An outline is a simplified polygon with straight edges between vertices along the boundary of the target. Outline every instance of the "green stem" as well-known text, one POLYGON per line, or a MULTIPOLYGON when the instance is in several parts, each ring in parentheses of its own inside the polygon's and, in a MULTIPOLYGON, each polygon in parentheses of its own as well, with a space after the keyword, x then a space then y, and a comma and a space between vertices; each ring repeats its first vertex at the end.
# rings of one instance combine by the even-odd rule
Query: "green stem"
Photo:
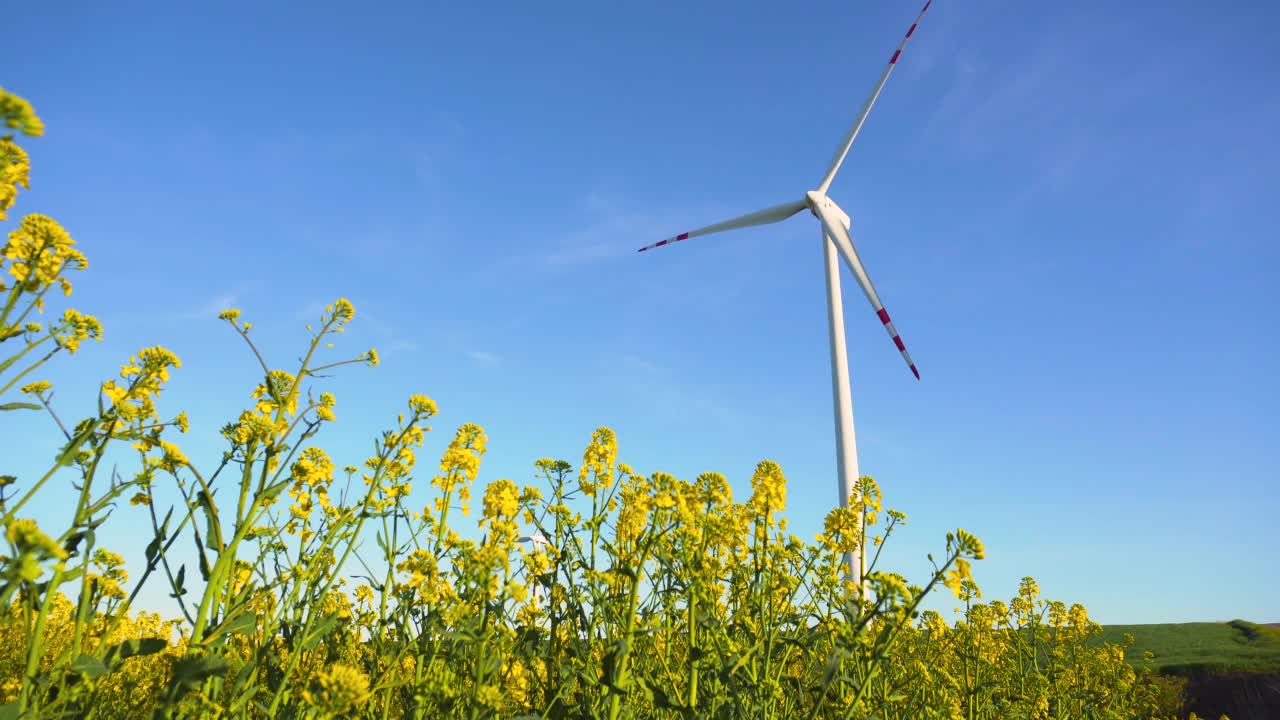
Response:
MULTIPOLYGON (((61 345, 56 347, 17 375, 10 379, 0 390, 0 396, 8 391, 25 377, 46 362, 61 349, 61 345)), ((10 358, 0 366, 0 373, 10 367, 30 351, 50 338, 46 337, 30 344, 16 355, 10 358)))
MULTIPOLYGON (((647 561, 651 543, 646 543, 636 568, 629 594, 627 620, 624 638, 629 651, 634 629, 639 588, 644 572, 644 567, 647 561)), ((621 707, 621 694, 615 690, 612 694, 610 700, 609 720, 617 720, 621 707)), ((626 678, 630 657, 630 652, 626 652, 618 662, 614 680, 626 678)))
POLYGON ((42 637, 46 622, 50 614, 50 607, 62 577, 65 573, 65 566, 60 562, 55 568, 53 575, 37 616, 34 631, 28 645, 28 649, 21 693, 19 701, 18 716, 22 717, 29 706, 31 693, 34 688, 39 661, 43 654, 43 642, 42 637))
POLYGON ((7 321, 9 314, 16 303, 18 298, 22 293, 22 288, 23 282, 16 281, 10 289, 8 298, 4 306, 3 310, 0 310, 0 328, 7 327, 8 325, 7 321))

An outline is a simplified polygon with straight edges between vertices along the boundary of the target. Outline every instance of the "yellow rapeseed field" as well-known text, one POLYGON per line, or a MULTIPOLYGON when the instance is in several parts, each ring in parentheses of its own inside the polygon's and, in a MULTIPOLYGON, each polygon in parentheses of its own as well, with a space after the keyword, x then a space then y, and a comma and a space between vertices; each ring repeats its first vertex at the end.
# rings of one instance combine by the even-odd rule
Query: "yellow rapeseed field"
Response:
MULTIPOLYGON (((142 348, 101 384, 97 415, 67 426, 51 404, 52 385, 33 376, 51 360, 102 336, 103 326, 91 315, 48 307, 55 297, 72 295, 71 275, 89 264, 68 233, 52 218, 29 213, 9 230, 0 265, 0 411, 49 415, 48 427, 67 441, 42 477, 0 477, 4 542, 0 571, 0 718, 853 718, 908 719, 1171 718, 1179 706, 1176 687, 1125 662, 1122 645, 1087 642, 1101 631, 1082 607, 1044 600, 1030 577, 1009 602, 983 602, 969 566, 985 554, 981 541, 960 528, 948 534, 926 582, 917 586, 879 564, 880 552, 907 515, 885 508, 874 480, 861 478, 849 509, 829 512, 821 535, 808 542, 786 531, 786 477, 776 462, 759 462, 746 501, 735 501, 727 478, 710 472, 687 482, 664 473, 640 474, 618 458, 617 439, 607 427, 594 432, 578 466, 553 458, 535 462, 541 483, 523 488, 506 479, 475 486, 488 441, 483 427, 459 426, 428 482, 419 480, 418 454, 438 407, 428 396, 412 394, 361 465, 339 467, 316 440, 341 413, 337 398, 317 386, 338 365, 379 363, 373 349, 338 363, 318 360, 357 315, 350 301, 335 300, 317 321, 295 367, 274 369, 251 338, 252 324, 231 308, 219 315, 262 366, 240 413, 220 430, 227 452, 213 468, 197 468, 180 447, 187 416, 162 417, 156 403, 181 360, 163 347, 142 348), (151 542, 127 558, 98 545, 96 532, 126 500, 151 519, 151 542), (43 528, 30 516, 34 496, 70 492, 71 522, 43 528), (169 620, 135 606, 141 588, 159 584, 173 595, 181 612, 169 620), (934 590, 953 593, 964 606, 963 620, 950 624, 919 606, 934 590), (843 552, 866 547, 866 592, 842 577, 843 552), (135 454, 134 469, 114 474, 101 466, 108 449, 135 454), (431 496, 409 504, 414 483, 431 496)), ((28 186, 29 159, 14 137, 43 133, 28 102, 0 89, 0 221, 28 186)))

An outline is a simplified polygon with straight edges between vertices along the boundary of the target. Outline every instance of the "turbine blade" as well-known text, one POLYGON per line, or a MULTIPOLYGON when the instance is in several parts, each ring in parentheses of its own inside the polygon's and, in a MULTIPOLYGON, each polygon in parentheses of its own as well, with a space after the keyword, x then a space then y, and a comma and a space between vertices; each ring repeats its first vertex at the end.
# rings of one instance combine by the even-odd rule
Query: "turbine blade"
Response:
POLYGON ((850 148, 889 77, 896 66, 898 60, 908 41, 931 4, 932 0, 928 0, 894 52, 887 66, 864 105, 861 111, 845 135, 817 192, 825 194, 849 151, 850 148))
POLYGON ((808 204, 803 200, 771 207, 735 218, 677 235, 639 249, 642 252, 700 236, 735 229, 779 222, 792 216, 804 209, 808 204))
POLYGON ((829 199, 822 197, 811 206, 821 222, 829 241, 833 242, 857 280, 867 298, 913 375, 919 380, 920 374, 882 303, 881 302, 852 242, 849 230, 842 219, 843 212, 829 199))

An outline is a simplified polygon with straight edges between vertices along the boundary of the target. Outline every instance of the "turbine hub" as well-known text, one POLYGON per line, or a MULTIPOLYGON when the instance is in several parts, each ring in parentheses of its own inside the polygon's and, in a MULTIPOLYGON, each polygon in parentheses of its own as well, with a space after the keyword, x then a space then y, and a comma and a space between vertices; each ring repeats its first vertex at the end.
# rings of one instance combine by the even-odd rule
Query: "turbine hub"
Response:
POLYGON ((806 193, 806 200, 812 214, 817 215, 816 208, 822 207, 830 212, 834 212, 842 221, 846 228, 851 228, 851 220, 847 214, 833 201, 823 193, 816 190, 811 190, 806 193))

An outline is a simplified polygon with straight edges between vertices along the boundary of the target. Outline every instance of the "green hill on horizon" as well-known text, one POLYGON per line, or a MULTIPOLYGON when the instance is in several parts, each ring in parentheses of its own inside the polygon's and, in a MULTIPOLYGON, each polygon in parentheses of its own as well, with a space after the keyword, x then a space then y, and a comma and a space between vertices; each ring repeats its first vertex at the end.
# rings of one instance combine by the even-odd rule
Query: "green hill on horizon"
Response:
POLYGON ((1146 651, 1153 653, 1152 668, 1162 672, 1180 675, 1280 671, 1280 628, 1239 620, 1227 622, 1204 622, 1155 624, 1107 625, 1100 637, 1101 641, 1121 643, 1126 632, 1136 639, 1126 652, 1126 660, 1135 665, 1142 665, 1146 651))

